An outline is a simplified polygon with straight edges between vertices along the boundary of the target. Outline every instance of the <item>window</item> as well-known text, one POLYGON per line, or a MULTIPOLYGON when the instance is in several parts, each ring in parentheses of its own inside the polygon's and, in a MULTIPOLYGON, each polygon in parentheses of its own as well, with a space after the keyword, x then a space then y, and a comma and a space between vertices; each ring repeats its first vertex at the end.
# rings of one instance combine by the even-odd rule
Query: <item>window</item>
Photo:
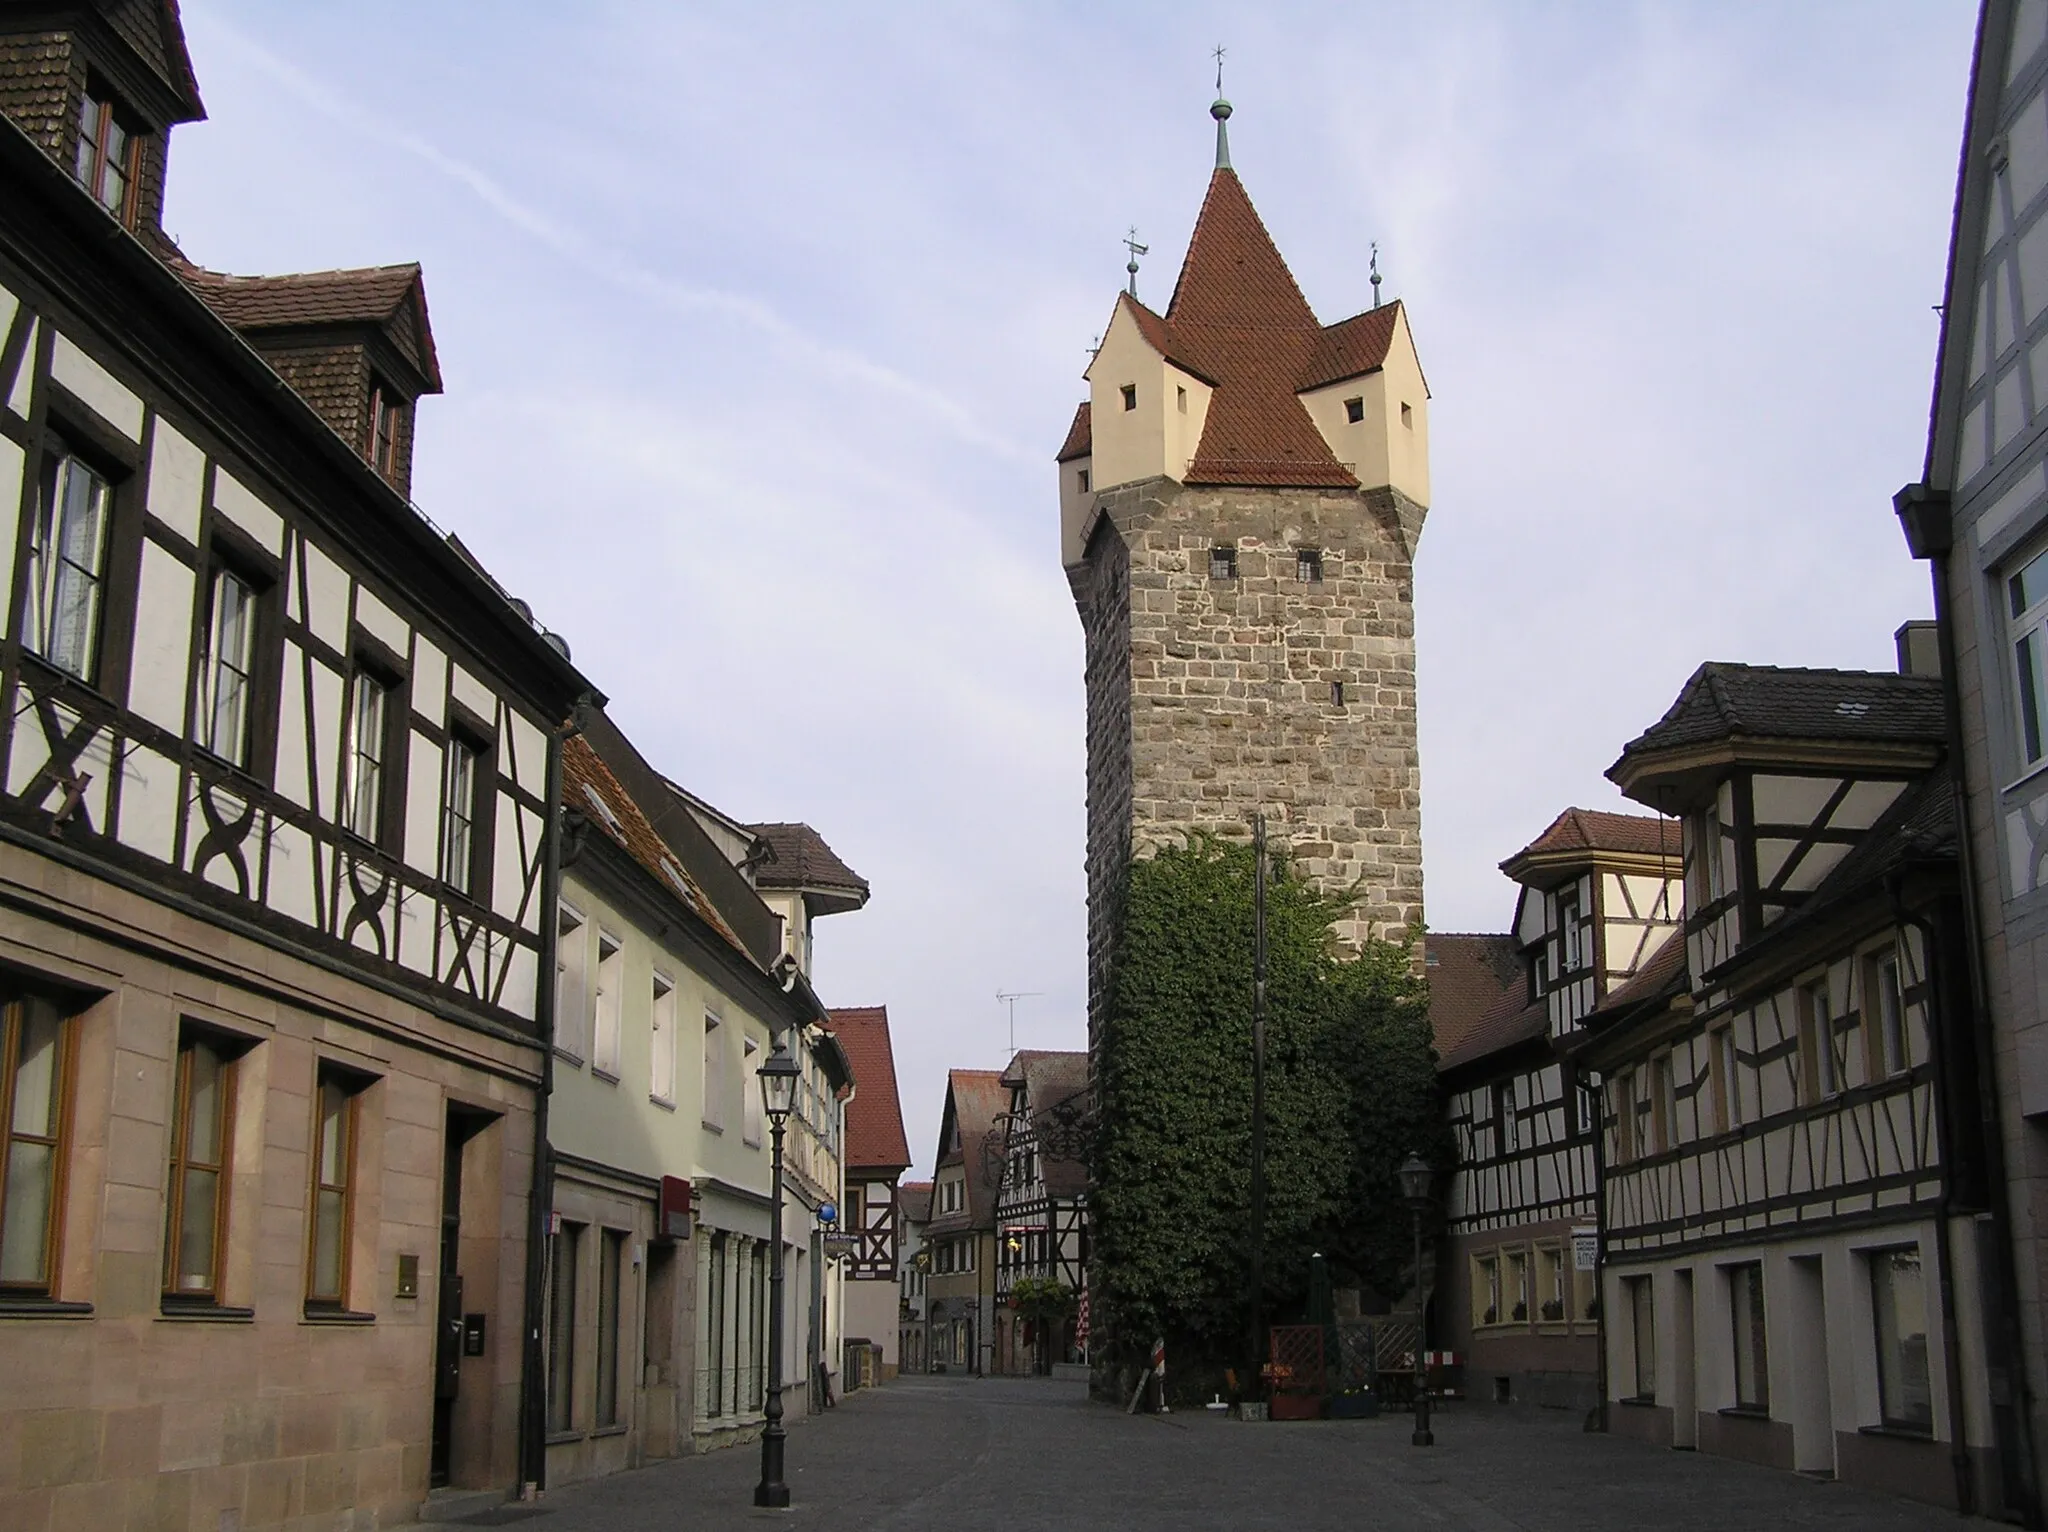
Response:
POLYGON ((1677 1142, 1677 1113, 1673 1056, 1667 1052, 1657 1056, 1652 1065, 1652 1125, 1655 1149, 1659 1152, 1671 1150, 1677 1142))
POLYGON ((1572 1119, 1572 1136, 1583 1139, 1590 1136, 1594 1128, 1595 1098, 1592 1088, 1582 1081, 1571 1085, 1569 1089, 1572 1119))
POLYGON ((1354 397, 1344 401, 1347 423, 1361 423, 1365 417, 1364 401, 1362 397, 1354 397))
POLYGON ((248 766, 256 621, 256 595, 249 583, 233 570, 219 567, 214 573, 205 652, 201 665, 200 744, 213 755, 237 767, 248 766))
POLYGON ((1933 1425, 1928 1348, 1926 1298, 1920 1253, 1917 1246, 1872 1252, 1869 1258, 1882 1424, 1887 1427, 1932 1433, 1933 1425))
POLYGON ((166 1225, 163 1289, 166 1297, 218 1302, 220 1270, 225 1244, 228 1204, 228 1150, 231 1143, 235 1065, 219 1041, 189 1030, 181 1041, 177 1057, 166 1225))
POLYGON ((1708 904, 1720 899, 1727 893, 1722 856, 1722 837, 1718 807, 1710 806, 1704 813, 1697 832, 1694 853, 1699 868, 1698 885, 1702 892, 1702 904, 1708 904))
POLYGON ((69 1073, 70 1027, 60 1010, 47 998, 18 995, 0 1006, 0 1116, 4 1116, 4 1137, 0 1137, 0 1292, 48 1296, 54 1285, 66 1140, 66 1083, 69 1073))
POLYGON ((1399 407, 1402 426, 1412 429, 1413 425, 1413 414, 1411 405, 1405 402, 1399 407))
POLYGON ((620 1069, 623 962, 621 940, 600 929, 598 936, 598 957, 594 1012, 594 1036, 591 1061, 593 1069, 616 1079, 620 1069))
POLYGON ((1740 1126, 1743 1120, 1741 1106, 1739 1064, 1732 1025, 1715 1030, 1711 1035, 1711 1054, 1716 1094, 1717 1126, 1723 1133, 1740 1126))
POLYGON ((1637 1153, 1636 1136, 1635 1076, 1633 1070, 1624 1070, 1615 1076, 1611 1086, 1615 1119, 1615 1163, 1624 1163, 1635 1158, 1637 1153))
POLYGON ((1323 577, 1322 554, 1318 549, 1301 548, 1296 550, 1297 558, 1296 576, 1298 580, 1304 583, 1320 583, 1323 577))
POLYGON ((1091 486, 1091 472, 1087 469, 1077 470, 1077 486, 1079 491, 1085 493, 1089 491, 1091 486))
POLYGON ((1811 1099, 1822 1100, 1838 1095, 1842 1087, 1840 1063, 1836 1048, 1828 982, 1824 978, 1801 987, 1798 1000, 1811 1099))
POLYGON ((759 1067, 759 1043, 751 1037, 743 1040, 743 1056, 741 1076, 743 1135, 744 1143, 758 1147, 762 1142, 764 1106, 756 1073, 759 1067))
POLYGON ((59 450, 45 487, 29 550, 30 580, 23 643, 55 667, 88 682, 94 680, 113 495, 109 482, 77 458, 59 450))
POLYGON ((1333 706, 1341 707, 1345 705, 1345 682, 1341 679, 1331 681, 1331 701, 1333 706))
POLYGON ((1513 1081, 1502 1081, 1494 1086, 1494 1107, 1498 1125, 1498 1150, 1504 1153, 1518 1148, 1518 1127, 1516 1109, 1515 1087, 1513 1081))
POLYGON ((1237 577, 1237 557, 1235 548, 1218 546, 1211 549, 1210 556, 1210 579, 1215 580, 1231 580, 1237 577))
POLYGON ((352 1077, 323 1065, 318 1074, 312 1180, 307 1304, 343 1307, 348 1289, 353 1168, 357 1128, 358 1083, 352 1077))
POLYGON ((379 473, 389 479, 396 479, 404 402, 379 380, 373 384, 370 399, 368 453, 370 463, 379 473))
POLYGON ((1641 1400, 1654 1400, 1656 1393, 1656 1338, 1653 1278, 1645 1275, 1626 1279, 1633 1350, 1633 1378, 1634 1398, 1641 1400))
POLYGON ((710 1290, 708 1303, 704 1305, 706 1325, 702 1350, 706 1363, 708 1390, 705 1413, 714 1419, 725 1413, 727 1398, 725 1382, 727 1350, 727 1254, 730 1241, 725 1232, 716 1232, 710 1242, 710 1290))
POLYGON ((721 1022, 717 1016, 707 1013, 703 1024, 703 1093, 702 1122, 706 1126, 721 1130, 724 1124, 725 1088, 724 1050, 721 1022))
POLYGON ((1545 1322, 1562 1322, 1566 1317, 1564 1268, 1562 1250, 1556 1247, 1545 1247, 1538 1250, 1538 1279, 1539 1317, 1545 1322))
POLYGON ((2048 718, 2048 632, 2043 629, 2048 620, 2048 549, 2037 554, 2008 580, 2020 722, 2020 741, 2025 763, 2030 766, 2040 762, 2048 751, 2044 743, 2044 718, 2048 718))
POLYGON ((580 1226, 562 1222, 550 1238, 547 1370, 547 1430, 553 1434, 574 1430, 574 1336, 577 1302, 577 1261, 580 1226))
POLYGON ((1506 1257, 1508 1294, 1512 1304, 1508 1317, 1514 1322, 1523 1323, 1530 1319, 1531 1303, 1529 1258, 1526 1252, 1511 1252, 1506 1257))
POLYGON ((622 1269, 626 1233, 609 1229, 602 1231, 597 1299, 596 1425, 602 1429, 620 1423, 619 1374, 622 1269))
POLYGON ((1866 1024, 1870 1029, 1869 1050, 1875 1078, 1886 1078, 1903 1072, 1910 1067, 1906 1044, 1903 1003, 1897 951, 1889 951, 1868 959, 1865 977, 1865 1005, 1869 1013, 1866 1024))
POLYGON ((1734 1360, 1736 1407, 1747 1410, 1768 1411, 1769 1403, 1764 1297, 1761 1263, 1751 1262, 1728 1267, 1734 1360))
POLYGON ((653 975, 650 1032, 651 1055, 650 1078, 650 1097, 659 1102, 672 1105, 674 1092, 676 1004, 673 982, 658 971, 653 975))
POLYGON ((82 94, 74 174, 77 180, 105 207, 124 223, 132 222, 131 194, 135 179, 136 136, 120 119, 113 102, 96 82, 82 94))
POLYGON ((1126 384, 1121 387, 1121 395, 1124 411, 1132 411, 1136 409, 1137 403, 1137 390, 1135 384, 1126 384))
POLYGON ((579 1061, 585 1056, 585 1030, 587 1017, 586 984, 588 961, 588 936, 583 916, 566 902, 558 904, 557 967, 555 1049, 579 1061))
POLYGON ((373 843, 381 841, 383 824, 383 789, 390 714, 389 702, 391 687, 374 672, 359 667, 352 683, 349 770, 344 807, 344 824, 349 831, 373 843))
POLYGON ((1560 935, 1560 977, 1577 972, 1584 967, 1579 899, 1575 891, 1559 897, 1558 912, 1560 935))
POLYGON ((469 741, 451 736, 445 758, 443 787, 441 879, 458 892, 471 893, 475 844, 476 796, 479 751, 469 741))

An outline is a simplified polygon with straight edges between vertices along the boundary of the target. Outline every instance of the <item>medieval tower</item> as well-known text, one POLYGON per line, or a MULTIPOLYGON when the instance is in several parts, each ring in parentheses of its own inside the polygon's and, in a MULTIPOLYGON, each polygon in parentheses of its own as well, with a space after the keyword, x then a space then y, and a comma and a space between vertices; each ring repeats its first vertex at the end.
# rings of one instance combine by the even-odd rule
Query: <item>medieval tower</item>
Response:
POLYGON ((1196 829, 1243 837, 1259 811, 1300 870, 1327 891, 1357 891, 1344 939, 1402 935, 1423 917, 1412 562, 1429 501, 1427 392, 1402 303, 1395 301, 1325 327, 1311 311, 1229 162, 1226 101, 1216 102, 1217 162, 1171 301, 1162 315, 1123 293, 1085 376, 1090 387, 1059 453, 1062 557, 1086 634, 1090 1040, 1099 1021, 1113 897, 1126 861, 1196 829))

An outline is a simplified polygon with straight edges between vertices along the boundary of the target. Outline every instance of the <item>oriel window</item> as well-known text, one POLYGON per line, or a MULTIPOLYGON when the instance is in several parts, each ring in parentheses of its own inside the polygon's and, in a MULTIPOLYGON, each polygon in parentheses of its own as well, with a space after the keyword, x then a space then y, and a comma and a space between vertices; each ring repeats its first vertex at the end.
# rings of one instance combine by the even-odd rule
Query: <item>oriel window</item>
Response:
POLYGON ((390 689, 374 672, 358 668, 351 687, 350 767, 345 806, 345 828, 374 844, 381 839, 386 755, 388 736, 390 689))
POLYGON ((66 1084, 68 1078, 71 1024, 53 1002, 41 996, 15 996, 0 1006, 0 1113, 4 1113, 4 1138, 0 1138, 0 1293, 48 1296, 54 1283, 64 1165, 66 1084))
POLYGON ((222 568, 215 571, 207 632, 207 647, 202 666, 201 744, 212 754, 237 767, 248 766, 253 671, 257 618, 256 595, 249 583, 233 570, 222 568))
POLYGON ((125 224, 132 222, 132 194, 135 177, 136 136, 123 124, 112 100, 93 85, 82 94, 74 170, 76 178, 105 207, 125 224))
POLYGON ((444 768, 441 879, 459 892, 470 893, 473 876, 478 751, 465 740, 452 738, 447 749, 444 768))
POLYGON ((353 1175, 357 1130, 358 1089, 355 1081, 335 1069, 322 1068, 318 1079, 311 1198, 311 1229, 307 1291, 308 1304, 340 1307, 345 1303, 349 1278, 353 1175))
POLYGON ((107 480, 74 455, 59 452, 46 482, 29 549, 30 569, 29 603, 23 642, 56 668, 90 683, 95 675, 113 493, 107 480))
POLYGON ((170 1298, 218 1301, 227 1223, 228 1152, 231 1141, 235 1064, 219 1041, 189 1031, 181 1042, 177 1058, 165 1244, 164 1293, 170 1298))

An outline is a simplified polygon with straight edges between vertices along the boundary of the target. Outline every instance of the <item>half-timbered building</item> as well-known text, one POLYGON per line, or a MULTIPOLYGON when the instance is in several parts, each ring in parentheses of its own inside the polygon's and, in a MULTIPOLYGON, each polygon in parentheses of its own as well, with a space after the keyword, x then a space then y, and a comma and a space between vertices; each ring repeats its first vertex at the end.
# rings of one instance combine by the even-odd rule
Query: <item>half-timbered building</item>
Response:
POLYGON ((898 1183, 900 1269, 899 1330, 899 1372, 913 1374, 928 1372, 929 1332, 927 1290, 932 1258, 925 1235, 931 1217, 933 1185, 928 1181, 898 1183))
POLYGON ((1980 1121, 1996 1184, 1987 1235, 1999 1248, 1990 1281, 1998 1336, 1987 1347, 2004 1503, 2038 1525, 2048 1513, 2041 1456, 2048 1447, 2048 979, 2048 619, 2048 183, 2048 0, 1982 0, 1970 75, 1935 373, 1935 397, 1921 478, 1894 498, 1912 556, 1928 563, 1938 628, 1927 636, 1941 656, 1961 799, 1959 847, 1975 942, 1965 964, 1980 1018, 1981 1071, 1990 1095, 1980 1121))
POLYGON ((1438 1330, 1465 1359, 1468 1386, 1484 1398, 1588 1409, 1598 1402, 1599 1315, 1591 1262, 1582 1258, 1597 1209, 1593 1102, 1559 1056, 1603 997, 1630 978, 1678 924, 1680 836, 1673 820, 1571 808, 1500 866, 1519 887, 1512 936, 1428 939, 1433 1022, 1457 1155, 1447 1211, 1451 1247, 1438 1330), (1485 981, 1511 963, 1512 979, 1475 1018, 1472 1013, 1485 981))
POLYGON ((1091 1117, 1087 1053, 1028 1050, 1018 1052, 1000 1078, 1009 1098, 1000 1125, 1001 1178, 996 1195, 995 1369, 1009 1374, 1047 1371, 1054 1363, 1079 1361, 1072 1315, 1053 1332, 1039 1334, 1039 1322, 1017 1313, 1011 1302, 1013 1287, 1022 1278, 1056 1281, 1077 1298, 1086 1288, 1088 1248, 1085 1136, 1091 1117))
POLYGON ((158 1526, 253 1528, 349 1508, 382 1524, 407 1520, 433 1487, 506 1491, 536 1473, 521 1457, 521 1390, 538 1358, 526 1344, 536 1116, 553 988, 549 828, 561 723, 588 689, 565 654, 408 501, 414 401, 439 383, 418 268, 230 278, 187 262, 160 229, 168 134, 203 108, 170 0, 83 0, 0 10, 0 942, 0 1377, 0 1433, 25 1445, 0 1460, 0 1525, 110 1526, 144 1503, 158 1526))
POLYGON ((933 1370, 986 1372, 992 1347, 995 1265, 995 1202, 1001 1174, 1002 1119, 1009 1098, 998 1071, 953 1070, 949 1072, 936 1153, 930 1218, 923 1238, 932 1259, 926 1286, 929 1346, 926 1359, 933 1370))
POLYGON ((1978 1102, 1941 682, 1932 676, 1711 665, 1700 668, 1663 719, 1627 746, 1609 774, 1629 797, 1684 822, 1684 928, 1640 974, 1597 1006, 1572 1051, 1602 1081, 1602 1274, 1609 1425, 1628 1435, 1866 1484, 1945 1504, 1981 1507, 1998 1474, 1984 1370, 1985 1168, 1970 1123, 1978 1102))
POLYGON ((841 1216, 853 1246, 844 1263, 844 1331, 847 1346, 868 1345, 880 1352, 879 1378, 893 1377, 900 1367, 899 1331, 901 1235, 898 1181, 911 1162, 900 1106, 886 1007, 833 1009, 829 1026, 845 1050, 855 1078, 854 1093, 846 1104, 845 1201, 841 1216))

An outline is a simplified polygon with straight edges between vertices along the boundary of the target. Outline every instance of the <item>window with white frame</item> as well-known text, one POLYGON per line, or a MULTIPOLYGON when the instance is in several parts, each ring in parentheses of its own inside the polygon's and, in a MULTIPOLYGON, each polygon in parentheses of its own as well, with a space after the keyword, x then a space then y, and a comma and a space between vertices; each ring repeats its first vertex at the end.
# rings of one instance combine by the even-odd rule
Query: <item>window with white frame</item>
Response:
POLYGON ((480 750, 473 744, 459 736, 451 736, 445 757, 442 806, 441 879, 456 891, 471 894, 475 856, 475 833, 480 750))
POLYGON ((722 1131, 725 1118, 725 1048, 722 1023, 717 1015, 707 1012, 704 1018, 702 1039, 703 1051, 703 1102, 701 1118, 704 1125, 722 1131))
POLYGON ((1665 1152, 1676 1146, 1678 1128, 1674 1062, 1670 1052, 1663 1052, 1653 1060, 1651 1074, 1653 1096, 1651 1106, 1653 1142, 1656 1152, 1665 1152))
POLYGON ((1842 1088, 1841 1060, 1838 1056, 1829 986, 1826 978, 1801 986, 1798 995, 1799 1016, 1805 1040, 1809 1084, 1815 1100, 1824 1100, 1839 1094, 1842 1088))
POLYGON ((383 678, 367 668, 358 668, 351 686, 348 776, 343 805, 345 828, 368 841, 377 842, 382 836, 385 766, 389 728, 391 688, 383 678))
POLYGON ((113 491, 107 480, 76 457, 53 445, 53 463, 31 531, 28 599, 21 642, 56 668, 89 682, 95 678, 113 491))
POLYGON ((1479 1326, 1492 1325, 1500 1321, 1501 1285, 1499 1261, 1497 1254, 1489 1254, 1476 1258, 1473 1287, 1474 1325, 1479 1326))
POLYGON ((1712 1064, 1715 1079, 1717 1112, 1721 1131, 1729 1131, 1742 1125, 1743 1117, 1739 1062, 1733 1026, 1720 1027, 1711 1034, 1712 1064))
POLYGON ((1892 949, 1871 956, 1866 962, 1865 983, 1866 1024, 1869 1029, 1869 1053, 1875 1077, 1885 1078, 1901 1073, 1910 1067, 1905 1030, 1904 1008, 1897 951, 1892 949))
POLYGON ((759 1067, 760 1044, 752 1037, 743 1040, 743 1054, 741 1076, 742 1098, 742 1134, 744 1143, 757 1147, 762 1143, 764 1106, 756 1073, 759 1067))
POLYGON ((1575 890, 1560 897, 1558 905, 1561 949, 1560 976, 1579 971, 1584 965, 1579 899, 1575 890))
POLYGON ((2006 580, 2015 669, 2019 743, 2024 765, 2032 767, 2048 756, 2048 548, 2035 554, 2006 580))
POLYGON ((620 938, 600 929, 598 936, 598 958, 593 1010, 594 1030, 591 1061, 592 1068, 616 1079, 620 1068, 623 973, 624 963, 620 938))
POLYGON ((215 756, 239 768, 248 766, 257 616, 255 592, 249 582, 231 568, 217 568, 213 576, 205 652, 202 658, 200 744, 215 756))
POLYGON ((657 1102, 672 1105, 674 1097, 676 1003, 674 982, 658 970, 653 976, 650 1016, 650 1097, 657 1102))
POLYGON ((1497 1118, 1498 1152, 1505 1153, 1518 1148, 1515 1084, 1512 1080, 1498 1082, 1494 1087, 1495 1110, 1497 1118))
POLYGON ((555 1050, 580 1063, 585 1057, 588 996, 588 930, 583 914, 564 901, 558 904, 557 973, 555 1033, 555 1050))

